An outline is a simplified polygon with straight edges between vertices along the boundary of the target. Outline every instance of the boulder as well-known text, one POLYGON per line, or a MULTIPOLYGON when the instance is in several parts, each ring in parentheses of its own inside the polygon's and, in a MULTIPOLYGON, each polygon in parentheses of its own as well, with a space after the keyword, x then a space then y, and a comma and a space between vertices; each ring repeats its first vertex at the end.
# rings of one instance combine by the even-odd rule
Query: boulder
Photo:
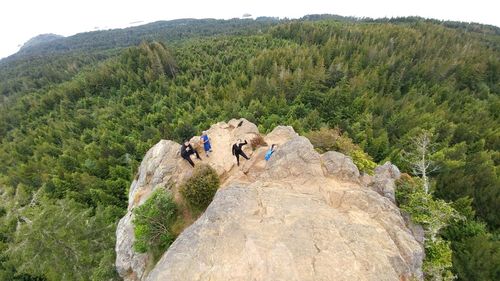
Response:
POLYGON ((398 168, 394 165, 389 162, 384 163, 386 164, 376 167, 374 171, 375 175, 372 178, 372 182, 368 184, 371 189, 379 193, 379 194, 388 198, 395 203, 395 180, 400 178, 401 174, 398 168))
POLYGON ((422 226, 418 224, 415 224, 411 219, 410 215, 402 211, 402 215, 407 226, 415 238, 417 242, 418 242, 422 245, 424 245, 425 237, 425 232, 422 226))
POLYGON ((259 134, 259 131, 257 126, 244 118, 239 118, 241 119, 233 119, 228 122, 229 127, 231 130, 231 134, 235 142, 238 139, 246 139, 249 141, 254 137, 259 134))
POLYGON ((270 145, 274 144, 281 145, 290 140, 296 137, 298 137, 298 135, 291 126, 277 126, 275 129, 264 138, 266 142, 269 146, 270 145))
POLYGON ((353 162, 351 158, 341 153, 333 151, 325 152, 321 157, 324 166, 326 170, 326 174, 329 176, 333 176, 343 180, 353 181, 358 182, 360 174, 358 168, 353 162))
MULTIPOLYGON (((269 161, 263 160, 267 147, 261 147, 253 151, 248 144, 245 151, 252 159, 237 168, 230 146, 239 138, 248 140, 259 135, 257 127, 244 119, 234 119, 226 123, 222 122, 215 124, 207 131, 214 150, 208 159, 202 152, 202 162, 212 166, 220 176, 223 187, 218 190, 213 201, 203 215, 181 233, 155 266, 147 255, 133 252, 133 208, 143 203, 155 188, 164 187, 178 199, 178 186, 191 175, 192 169, 179 155, 180 144, 169 141, 161 141, 148 151, 130 188, 128 213, 120 221, 117 228, 116 265, 119 274, 126 280, 336 280, 422 280, 422 263, 424 252, 415 227, 406 223, 394 201, 394 180, 399 177, 399 170, 389 162, 376 169, 374 176, 361 176, 350 158, 335 152, 328 152, 321 156, 315 150, 307 138, 300 136, 290 127, 279 126, 263 138, 268 144, 277 143, 278 148, 269 161)), ((201 160, 194 160, 197 165, 201 160)))
POLYGON ((320 155, 316 152, 308 139, 302 136, 296 136, 283 144, 274 152, 267 164, 263 178, 274 179, 287 179, 300 177, 305 178, 312 178, 320 176, 323 176, 321 165, 321 160, 320 155))
POLYGON ((180 173, 179 169, 187 168, 189 164, 180 161, 180 144, 167 140, 161 140, 147 152, 139 168, 137 175, 131 185, 129 192, 129 209, 141 204, 146 200, 154 187, 164 184, 167 182, 177 180, 171 177, 180 173))
POLYGON ((375 175, 384 176, 382 177, 391 178, 396 180, 401 177, 401 174, 397 166, 396 166, 392 164, 389 161, 380 166, 377 166, 374 170, 375 175))

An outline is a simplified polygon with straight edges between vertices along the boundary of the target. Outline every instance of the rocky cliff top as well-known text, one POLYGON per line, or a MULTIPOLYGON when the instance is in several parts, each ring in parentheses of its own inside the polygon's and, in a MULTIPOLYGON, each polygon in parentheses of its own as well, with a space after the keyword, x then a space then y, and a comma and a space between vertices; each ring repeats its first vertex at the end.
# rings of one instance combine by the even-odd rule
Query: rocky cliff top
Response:
MULTIPOLYGON (((231 145, 238 139, 252 140, 259 137, 257 126, 243 119, 214 124, 208 131, 214 152, 207 158, 201 153, 202 161, 213 167, 221 178, 222 186, 203 215, 181 233, 155 266, 146 254, 133 253, 132 209, 143 203, 155 188, 168 188, 178 198, 177 186, 191 176, 192 168, 179 155, 179 143, 162 140, 148 151, 130 188, 128 213, 120 220, 117 230, 117 271, 126 280, 399 280, 422 279, 421 265, 424 254, 420 236, 409 229, 394 201, 394 181, 401 173, 390 162, 376 168, 374 176, 361 175, 350 158, 337 152, 317 153, 307 138, 300 136, 290 127, 278 126, 264 138, 266 143, 280 145, 268 162, 263 159, 268 147, 259 147, 254 150, 245 145, 245 152, 252 158, 248 161, 242 160, 239 168, 231 152, 231 145)), ((193 137, 192 142, 196 144, 200 137, 193 137)))

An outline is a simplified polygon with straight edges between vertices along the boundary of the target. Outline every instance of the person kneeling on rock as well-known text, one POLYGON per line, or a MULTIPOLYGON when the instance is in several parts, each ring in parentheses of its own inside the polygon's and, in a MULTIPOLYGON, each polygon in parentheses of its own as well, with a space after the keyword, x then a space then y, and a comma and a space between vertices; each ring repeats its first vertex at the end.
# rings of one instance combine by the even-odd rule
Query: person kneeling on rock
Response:
POLYGON ((277 147, 277 145, 276 144, 272 144, 268 151, 266 152, 265 156, 265 160, 268 161, 269 161, 269 160, 271 156, 275 151, 277 147))
POLYGON ((201 159, 198 153, 192 146, 189 142, 187 139, 181 147, 181 155, 193 168, 195 165, 190 156, 193 154, 195 154, 197 158, 197 159, 201 160, 201 159))
POLYGON ((232 149, 232 153, 236 158, 238 167, 240 163, 239 161, 239 157, 240 155, 246 159, 249 160, 249 157, 243 152, 242 147, 248 143, 247 141, 244 142, 240 139, 239 138, 237 142, 233 144, 232 149))

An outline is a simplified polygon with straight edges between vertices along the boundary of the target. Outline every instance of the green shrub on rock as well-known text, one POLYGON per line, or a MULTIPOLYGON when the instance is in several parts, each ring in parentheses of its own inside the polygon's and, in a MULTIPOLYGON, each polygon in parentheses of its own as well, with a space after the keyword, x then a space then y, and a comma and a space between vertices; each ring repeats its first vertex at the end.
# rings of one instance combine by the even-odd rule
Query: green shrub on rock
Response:
POLYGON ((445 241, 441 236, 441 232, 445 227, 458 218, 457 212, 452 208, 451 204, 439 199, 432 198, 432 195, 424 192, 422 181, 418 178, 413 178, 404 173, 397 182, 396 199, 401 210, 409 214, 413 222, 422 226, 425 232, 425 240, 424 244, 425 250, 425 257, 423 265, 423 269, 425 280, 453 280, 454 277, 451 271, 452 265, 452 251, 449 241, 445 241))
POLYGON ((358 168, 360 171, 371 175, 373 174, 373 172, 377 165, 368 154, 361 149, 356 149, 348 153, 348 155, 352 158, 354 163, 358 168))
POLYGON ((426 256, 423 265, 423 269, 425 276, 425 280, 441 280, 445 281, 448 280, 450 281, 455 279, 451 271, 452 263, 452 250, 450 246, 450 242, 445 240, 438 238, 434 240, 427 240, 425 243, 425 252, 426 256))
POLYGON ((134 221, 133 219, 135 237, 134 250, 141 253, 151 252, 156 256, 157 254, 165 252, 173 241, 175 240, 175 236, 172 231, 172 227, 178 219, 179 211, 177 206, 173 200, 172 196, 164 188, 157 188, 146 202, 134 210, 134 221))
POLYGON ((400 178, 396 182, 397 187, 395 191, 395 195, 398 206, 405 206, 409 203, 410 195, 418 191, 423 184, 420 179, 416 177, 411 177, 408 173, 403 173, 400 178))
POLYGON ((207 165, 197 165, 194 170, 192 177, 188 179, 186 183, 180 189, 181 193, 191 209, 195 212, 203 212, 208 206, 211 202, 216 192, 220 185, 220 181, 218 175, 214 169, 207 165))

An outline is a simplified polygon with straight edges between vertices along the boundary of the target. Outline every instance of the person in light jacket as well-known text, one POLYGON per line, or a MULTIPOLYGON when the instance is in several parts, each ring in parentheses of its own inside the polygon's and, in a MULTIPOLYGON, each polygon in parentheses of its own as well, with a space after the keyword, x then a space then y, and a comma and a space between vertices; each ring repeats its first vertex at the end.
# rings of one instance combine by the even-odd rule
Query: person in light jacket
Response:
POLYGON ((269 160, 271 156, 275 151, 277 149, 277 145, 276 144, 272 144, 268 151, 266 152, 265 156, 265 160, 268 161, 269 161, 269 160))
POLYGON ((207 157, 209 157, 209 152, 212 152, 212 149, 209 137, 208 136, 206 131, 203 131, 201 136, 200 138, 203 144, 204 150, 207 157))

